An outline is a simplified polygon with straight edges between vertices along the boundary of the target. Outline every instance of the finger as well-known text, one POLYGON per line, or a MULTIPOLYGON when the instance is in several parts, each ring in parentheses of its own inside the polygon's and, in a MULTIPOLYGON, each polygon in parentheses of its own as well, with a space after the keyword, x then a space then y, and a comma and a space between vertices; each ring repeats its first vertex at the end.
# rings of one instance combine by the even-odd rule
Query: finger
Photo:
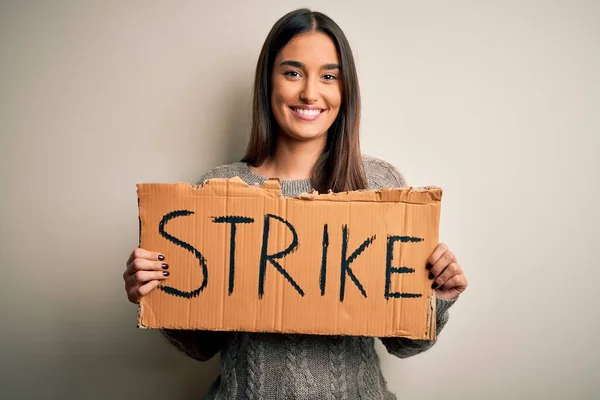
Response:
POLYGON ((433 266, 449 248, 443 243, 439 243, 434 250, 430 256, 427 260, 427 263, 429 267, 433 266))
POLYGON ((437 290, 446 291, 453 291, 457 293, 457 294, 461 294, 465 290, 467 286, 467 282, 464 274, 458 274, 460 275, 455 275, 451 278, 445 282, 443 286, 438 288, 437 290))
POLYGON ((440 275, 444 270, 448 266, 452 263, 456 263, 457 261, 455 256, 450 250, 446 250, 433 265, 430 270, 430 280, 440 275))
POLYGON ((137 248, 132 251, 132 252, 127 262, 127 265, 130 265, 133 260, 137 258, 141 258, 150 260, 155 261, 162 261, 166 258, 161 253, 153 252, 141 248, 137 248))
POLYGON ((136 304, 145 296, 157 287, 159 286, 160 282, 159 280, 152 280, 143 285, 137 286, 131 289, 128 293, 128 297, 129 301, 136 304))
POLYGON ((134 252, 135 254, 135 248, 131 253, 127 261, 126 262, 126 267, 129 266, 135 257, 134 252))
POLYGON ((168 271, 138 271, 129 277, 128 282, 130 286, 139 286, 147 283, 152 280, 162 280, 167 279, 170 275, 168 271))
POLYGON ((153 271, 168 270, 169 266, 167 263, 159 261, 152 261, 147 259, 139 258, 135 258, 132 262, 128 267, 127 272, 128 270, 128 275, 132 275, 137 272, 146 270, 147 271, 153 271))
POLYGON ((435 278, 432 284, 432 288, 435 289, 441 287, 448 281, 456 275, 462 274, 462 271, 460 267, 457 263, 451 263, 435 278))

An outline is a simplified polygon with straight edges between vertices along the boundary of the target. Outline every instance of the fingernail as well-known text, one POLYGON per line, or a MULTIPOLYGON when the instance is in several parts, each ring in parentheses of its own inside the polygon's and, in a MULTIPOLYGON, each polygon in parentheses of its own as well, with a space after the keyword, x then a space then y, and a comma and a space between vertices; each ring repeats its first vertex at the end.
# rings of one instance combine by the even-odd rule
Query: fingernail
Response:
POLYGON ((170 275, 169 271, 163 271, 163 275, 166 277, 170 275))
POLYGON ((164 263, 162 264, 162 268, 166 270, 167 268, 168 270, 168 264, 164 263))
POLYGON ((438 286, 438 284, 434 282, 431 287, 432 289, 436 289, 438 286))
POLYGON ((432 265, 429 263, 426 264, 426 269, 428 270, 432 268, 432 265))
POLYGON ((428 276, 428 277, 430 280, 434 278, 434 276, 432 272, 430 272, 428 276))
POLYGON ((162 255, 159 255, 158 258, 161 262, 162 261, 166 258, 162 255))

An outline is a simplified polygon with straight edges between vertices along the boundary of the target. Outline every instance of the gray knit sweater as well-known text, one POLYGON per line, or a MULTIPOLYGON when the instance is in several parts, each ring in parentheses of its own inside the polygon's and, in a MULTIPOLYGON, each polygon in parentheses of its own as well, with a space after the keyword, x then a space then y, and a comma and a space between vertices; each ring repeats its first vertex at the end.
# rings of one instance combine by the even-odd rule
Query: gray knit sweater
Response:
MULTIPOLYGON (((374 347, 374 338, 364 337, 271 334, 259 333, 162 330, 172 344, 193 358, 204 361, 221 351, 221 374, 208 392, 206 399, 344 399, 351 400, 358 399, 371 400, 396 398, 388 389, 381 371, 379 359, 374 347)), ((364 167, 370 189, 406 186, 402 176, 388 163, 372 157, 363 156, 364 167)), ((411 357, 432 347, 436 341, 416 340, 401 338, 380 338, 389 353, 401 358, 411 357)), ((213 178, 229 178, 237 176, 250 184, 263 184, 265 178, 252 172, 244 162, 216 167, 201 178, 200 182, 213 178)), ((310 190, 310 180, 281 181, 283 196, 293 196, 310 190)), ((437 333, 441 331, 448 319, 448 310, 456 300, 446 301, 437 299, 437 333)))

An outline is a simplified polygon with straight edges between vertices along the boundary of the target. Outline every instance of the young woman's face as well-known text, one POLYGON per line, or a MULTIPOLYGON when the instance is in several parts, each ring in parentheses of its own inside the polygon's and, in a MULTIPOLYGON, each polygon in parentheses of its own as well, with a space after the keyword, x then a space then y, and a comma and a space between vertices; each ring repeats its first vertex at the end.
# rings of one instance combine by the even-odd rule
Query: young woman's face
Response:
POLYGON ((273 66, 271 103, 274 116, 283 134, 297 140, 311 140, 319 138, 326 138, 327 131, 338 115, 342 99, 341 90, 341 77, 340 62, 334 42, 325 34, 318 32, 311 32, 298 35, 291 40, 284 48, 279 51, 273 66))

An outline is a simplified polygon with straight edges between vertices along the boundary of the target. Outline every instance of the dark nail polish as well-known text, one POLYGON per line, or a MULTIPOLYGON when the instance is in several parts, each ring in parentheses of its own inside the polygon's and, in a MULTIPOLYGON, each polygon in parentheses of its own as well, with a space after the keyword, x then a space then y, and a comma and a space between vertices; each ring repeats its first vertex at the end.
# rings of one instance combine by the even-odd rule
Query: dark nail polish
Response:
POLYGON ((438 286, 438 284, 434 282, 431 287, 432 289, 436 289, 438 286))
POLYGON ((166 277, 170 275, 171 274, 167 271, 163 271, 163 275, 166 277))
POLYGON ((158 258, 161 262, 162 261, 166 258, 162 255, 159 255, 158 258))
POLYGON ((434 276, 432 272, 430 272, 428 276, 428 277, 430 280, 434 278, 434 276))
POLYGON ((428 263, 426 265, 426 269, 429 270, 432 268, 432 265, 428 263))
POLYGON ((164 263, 162 264, 162 268, 166 270, 167 268, 168 270, 168 264, 164 263))

